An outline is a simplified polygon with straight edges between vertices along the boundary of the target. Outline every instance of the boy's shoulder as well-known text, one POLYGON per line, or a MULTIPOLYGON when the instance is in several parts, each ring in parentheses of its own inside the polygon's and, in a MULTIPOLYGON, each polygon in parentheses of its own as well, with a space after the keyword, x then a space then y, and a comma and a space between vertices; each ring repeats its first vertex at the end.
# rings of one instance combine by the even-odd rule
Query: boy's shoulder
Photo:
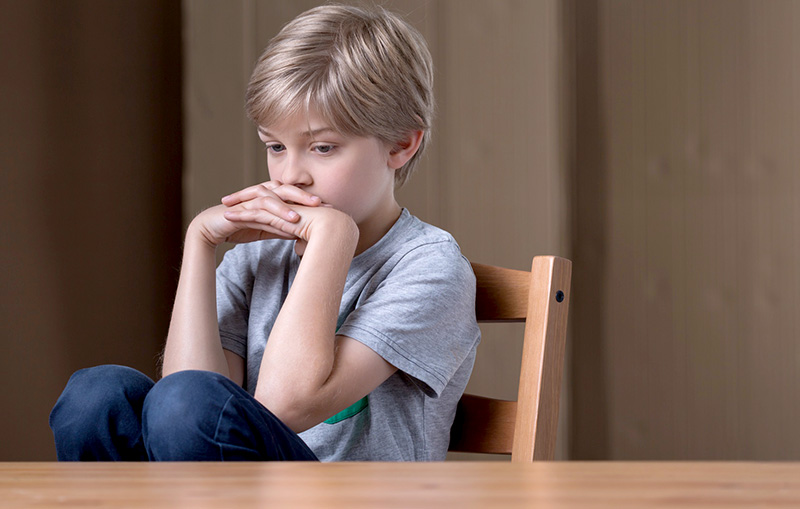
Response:
POLYGON ((406 209, 402 209, 401 215, 389 231, 374 246, 366 251, 403 252, 407 252, 423 246, 441 244, 448 245, 458 249, 458 245, 450 233, 440 228, 425 222, 413 215, 406 209))
POLYGON ((385 268, 397 268, 404 266, 413 265, 416 270, 434 270, 447 272, 458 271, 471 271, 469 262, 461 252, 459 245, 450 233, 438 227, 425 222, 412 215, 407 209, 403 209, 400 217, 387 234, 376 244, 356 258, 353 262, 373 264, 385 264, 385 268))
POLYGON ((402 231, 405 231, 408 236, 407 240, 419 244, 427 244, 444 242, 445 243, 451 243, 456 246, 458 246, 453 236, 447 231, 429 223, 423 221, 410 213, 407 209, 404 208, 398 221, 402 231))

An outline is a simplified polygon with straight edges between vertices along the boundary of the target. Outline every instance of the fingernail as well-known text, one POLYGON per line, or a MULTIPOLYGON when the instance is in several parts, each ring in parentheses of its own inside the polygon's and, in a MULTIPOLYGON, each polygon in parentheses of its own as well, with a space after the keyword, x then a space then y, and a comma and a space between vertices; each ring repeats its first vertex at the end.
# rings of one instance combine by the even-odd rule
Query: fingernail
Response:
POLYGON ((294 220, 298 218, 300 216, 294 211, 289 211, 289 213, 287 214, 290 220, 294 220))

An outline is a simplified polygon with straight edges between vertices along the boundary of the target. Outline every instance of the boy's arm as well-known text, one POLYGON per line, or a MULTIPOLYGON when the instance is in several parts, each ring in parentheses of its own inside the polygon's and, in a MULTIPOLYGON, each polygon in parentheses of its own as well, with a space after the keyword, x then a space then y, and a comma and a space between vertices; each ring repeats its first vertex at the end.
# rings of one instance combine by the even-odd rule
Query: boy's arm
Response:
POLYGON ((193 222, 187 232, 179 281, 165 349, 162 373, 163 377, 181 370, 194 369, 211 371, 230 376, 226 357, 221 346, 217 320, 215 286, 215 246, 205 241, 198 230, 197 223, 193 222))
POLYGON ((283 201, 288 199, 314 207, 319 204, 319 199, 294 187, 268 182, 242 190, 236 194, 246 197, 249 203, 256 204, 263 213, 268 215, 271 219, 257 229, 226 220, 225 213, 231 209, 224 204, 205 210, 194 219, 187 230, 181 272, 166 344, 162 371, 163 377, 178 371, 191 369, 213 371, 224 375, 241 385, 244 378, 244 360, 238 355, 223 350, 220 340, 216 306, 216 247, 225 242, 243 243, 272 238, 298 238, 296 234, 300 228, 298 215, 283 201))
POLYGON ((331 208, 321 207, 302 211, 303 223, 308 225, 300 237, 307 242, 297 274, 272 329, 264 351, 255 394, 256 398, 293 430, 299 432, 315 425, 365 396, 395 372, 396 368, 369 348, 350 338, 334 335, 345 281, 358 239, 358 229, 350 216, 331 208))

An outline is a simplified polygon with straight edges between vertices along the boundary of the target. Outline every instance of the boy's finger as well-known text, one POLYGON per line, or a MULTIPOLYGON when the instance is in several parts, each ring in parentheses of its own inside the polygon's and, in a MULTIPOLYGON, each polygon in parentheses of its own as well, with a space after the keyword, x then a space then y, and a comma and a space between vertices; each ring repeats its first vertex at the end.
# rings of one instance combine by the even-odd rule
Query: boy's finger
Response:
POLYGON ((300 219, 300 215, 278 197, 272 195, 270 196, 262 196, 245 202, 232 210, 225 213, 227 218, 229 212, 246 211, 264 211, 273 216, 292 223, 296 222, 300 219))
POLYGON ((259 230, 265 232, 271 238, 277 238, 287 240, 296 240, 298 237, 295 235, 286 232, 278 228, 272 226, 259 223, 251 222, 240 222, 241 225, 253 230, 259 230))
POLYGON ((244 189, 223 197, 220 201, 227 206, 233 206, 246 201, 251 200, 260 196, 267 196, 271 194, 275 188, 279 187, 283 184, 278 181, 268 181, 244 189))
POLYGON ((280 199, 280 197, 276 198, 273 196, 265 196, 260 198, 256 199, 251 202, 257 209, 261 209, 281 218, 293 223, 300 219, 300 215, 280 199))
POLYGON ((283 185, 272 190, 282 201, 291 202, 301 205, 310 206, 319 206, 322 202, 321 198, 295 186, 291 185, 283 185))
POLYGON ((245 189, 236 192, 226 196, 221 199, 222 203, 227 206, 233 206, 258 196, 258 191, 257 186, 252 186, 245 189))
POLYGON ((225 214, 226 219, 236 222, 249 228, 261 230, 272 233, 280 232, 281 238, 286 238, 287 234, 290 238, 297 238, 297 234, 298 226, 262 209, 243 209, 245 210, 226 211, 225 214))

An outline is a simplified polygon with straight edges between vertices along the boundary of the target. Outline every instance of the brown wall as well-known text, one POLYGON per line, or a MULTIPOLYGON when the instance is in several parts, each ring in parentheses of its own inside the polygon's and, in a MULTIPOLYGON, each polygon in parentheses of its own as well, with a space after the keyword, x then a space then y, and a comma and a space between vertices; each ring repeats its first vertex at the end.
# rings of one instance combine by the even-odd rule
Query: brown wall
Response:
POLYGON ((800 304, 800 144, 800 2, 743 0, 589 1, 578 2, 576 17, 576 176, 574 258, 572 456, 577 459, 800 459, 800 399, 800 361, 798 308, 800 304))
POLYGON ((54 460, 55 455, 47 420, 49 411, 73 370, 102 363, 128 364, 154 376, 155 358, 164 337, 179 263, 181 194, 180 3, 155 1, 1 1, 0 60, 0 213, 2 220, 0 319, 3 326, 0 366, 0 405, 4 416, 0 421, 0 460, 54 460))

